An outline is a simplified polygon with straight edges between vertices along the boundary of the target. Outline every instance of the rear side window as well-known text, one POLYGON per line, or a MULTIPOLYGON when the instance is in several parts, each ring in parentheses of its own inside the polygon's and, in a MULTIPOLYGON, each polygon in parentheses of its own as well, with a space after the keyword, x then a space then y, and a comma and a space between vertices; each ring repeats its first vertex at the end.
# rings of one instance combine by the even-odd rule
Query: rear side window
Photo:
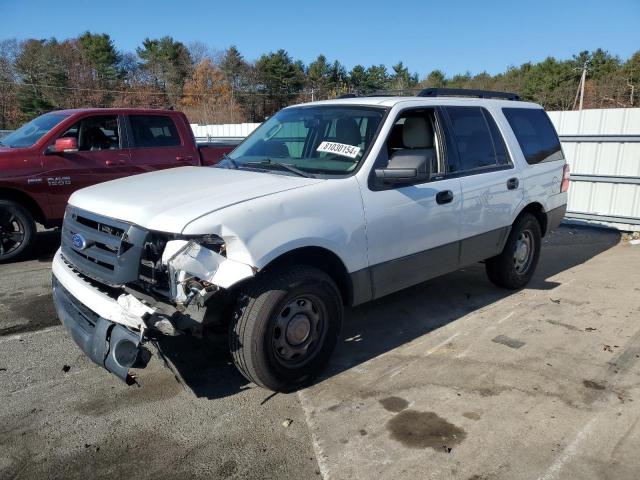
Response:
POLYGON ((503 139, 492 117, 485 109, 478 107, 447 107, 446 109, 450 122, 456 148, 458 152, 458 164, 454 171, 467 171, 489 167, 509 165, 510 161, 503 139))
POLYGON ((554 127, 546 113, 541 109, 503 108, 503 112, 509 123, 518 141, 528 164, 533 164, 564 159, 560 142, 554 127))
POLYGON ((180 137, 176 127, 172 118, 168 116, 156 115, 131 115, 130 122, 134 145, 136 147, 160 147, 177 146, 181 144, 180 137))

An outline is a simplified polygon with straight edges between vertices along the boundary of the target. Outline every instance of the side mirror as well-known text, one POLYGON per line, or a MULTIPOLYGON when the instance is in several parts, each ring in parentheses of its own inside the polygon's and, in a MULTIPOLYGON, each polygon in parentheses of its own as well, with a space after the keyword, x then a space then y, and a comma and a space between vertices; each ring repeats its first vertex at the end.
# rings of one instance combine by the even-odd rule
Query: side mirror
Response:
POLYGON ((65 153, 74 152, 78 151, 77 139, 73 137, 61 137, 63 138, 58 138, 53 146, 52 153, 65 153))
POLYGON ((397 152, 390 158, 387 169, 375 169, 376 178, 388 184, 408 184, 427 181, 431 178, 431 167, 434 154, 433 149, 427 149, 415 150, 405 149, 397 152))

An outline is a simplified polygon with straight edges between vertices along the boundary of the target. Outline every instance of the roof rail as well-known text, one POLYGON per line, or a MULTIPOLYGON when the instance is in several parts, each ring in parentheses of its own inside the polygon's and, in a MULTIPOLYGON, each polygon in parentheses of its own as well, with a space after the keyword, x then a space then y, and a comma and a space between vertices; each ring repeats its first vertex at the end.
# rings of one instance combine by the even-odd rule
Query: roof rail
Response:
POLYGON ((335 97, 338 99, 355 98, 358 96, 357 94, 353 93, 345 93, 335 97))
POLYGON ((504 92, 484 90, 451 88, 427 88, 420 91, 417 95, 419 97, 431 97, 454 96, 485 98, 497 98, 517 101, 521 99, 519 95, 515 93, 504 92))

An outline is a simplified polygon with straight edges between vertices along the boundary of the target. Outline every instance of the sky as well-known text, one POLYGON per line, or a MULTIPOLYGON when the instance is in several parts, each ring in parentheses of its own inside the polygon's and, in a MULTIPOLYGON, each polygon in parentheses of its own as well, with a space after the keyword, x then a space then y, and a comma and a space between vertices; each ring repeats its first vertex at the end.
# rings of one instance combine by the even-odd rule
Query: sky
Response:
POLYGON ((85 0, 0 0, 0 38, 70 38, 86 31, 109 34, 120 51, 134 51, 146 37, 157 38, 168 35, 186 44, 197 41, 205 43, 214 50, 222 50, 235 44, 247 60, 254 60, 264 53, 284 48, 294 58, 308 64, 322 52, 330 61, 337 59, 350 68, 356 65, 384 64, 389 67, 401 60, 422 78, 436 68, 450 75, 469 71, 474 74, 484 71, 494 74, 529 61, 537 62, 551 55, 564 60, 583 50, 592 50, 601 47, 625 59, 640 48, 640 0, 491 0, 389 1, 233 0, 220 1, 188 0, 109 0, 105 1, 85 0))

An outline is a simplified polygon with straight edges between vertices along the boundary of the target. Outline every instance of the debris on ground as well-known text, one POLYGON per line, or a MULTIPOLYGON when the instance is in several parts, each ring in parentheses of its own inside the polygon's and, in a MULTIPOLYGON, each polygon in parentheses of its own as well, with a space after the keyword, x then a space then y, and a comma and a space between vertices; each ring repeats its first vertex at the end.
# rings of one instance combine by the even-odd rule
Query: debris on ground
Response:
POLYGON ((0 371, 7 371, 7 369, 5 368, 0 368, 0 371))
POLYGON ((69 372, 71 367, 70 366, 65 364, 64 366, 63 364, 62 371, 65 373, 69 372))
POLYGON ((559 299, 554 299, 550 297, 551 298, 549 298, 551 302, 558 304, 560 304, 561 300, 559 299))
POLYGON ((604 344, 603 347, 603 351, 607 351, 613 353, 613 350, 611 346, 606 344, 604 344))
POLYGON ((288 428, 293 422, 293 420, 291 419, 285 419, 285 421, 281 424, 286 428, 288 428))
POLYGON ((597 328, 591 327, 587 327, 583 330, 586 332, 590 332, 597 331, 597 328))

